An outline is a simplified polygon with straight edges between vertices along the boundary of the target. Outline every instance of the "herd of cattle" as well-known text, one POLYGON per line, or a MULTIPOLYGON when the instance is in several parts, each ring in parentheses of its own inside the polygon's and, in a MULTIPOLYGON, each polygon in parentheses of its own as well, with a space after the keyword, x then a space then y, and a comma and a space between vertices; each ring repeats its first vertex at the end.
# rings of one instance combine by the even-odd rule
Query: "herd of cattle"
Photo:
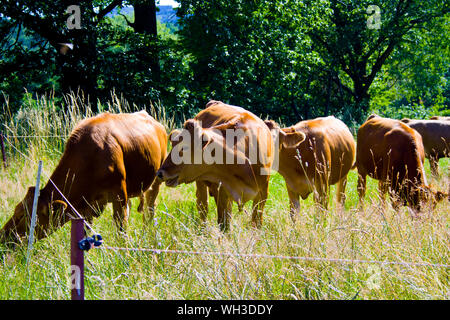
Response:
MULTIPOLYGON (((36 237, 40 240, 74 216, 73 207, 89 222, 100 214, 108 203, 112 202, 114 220, 120 230, 126 229, 130 198, 139 197, 141 201, 138 211, 143 212, 144 220, 151 219, 161 182, 172 188, 183 183, 196 182, 197 208, 202 220, 206 219, 208 208, 208 196, 214 197, 217 207, 219 227, 225 231, 229 228, 233 201, 237 202, 240 211, 246 202, 253 200, 252 223, 255 227, 261 227, 263 211, 267 197, 271 168, 277 170, 285 179, 290 202, 290 211, 293 221, 300 210, 299 195, 305 200, 312 192, 320 207, 326 209, 331 185, 337 184, 337 204, 344 205, 348 171, 358 169, 358 192, 361 204, 365 193, 366 176, 379 180, 380 197, 390 194, 393 206, 406 205, 418 214, 424 201, 434 204, 443 199, 450 198, 447 193, 433 190, 427 183, 424 167, 424 157, 429 158, 433 175, 438 173, 437 160, 449 155, 450 117, 434 117, 429 120, 395 120, 371 115, 358 130, 356 143, 348 127, 341 121, 332 116, 303 121, 285 129, 272 120, 264 121, 245 109, 211 100, 193 119, 187 120, 181 130, 173 130, 168 137, 165 128, 144 111, 128 114, 105 113, 81 121, 73 130, 66 144, 64 153, 48 182, 40 192, 37 207, 37 220, 36 237), (233 136, 231 146, 227 134, 237 130, 244 133, 243 137, 233 136), (65 202, 55 185, 62 191, 70 205, 65 202), (172 150, 167 154, 168 140, 172 143, 172 150), (257 156, 250 155, 257 149, 257 156)), ((19 242, 28 232, 35 189, 30 186, 25 197, 16 207, 13 215, 0 232, 1 242, 19 242)))

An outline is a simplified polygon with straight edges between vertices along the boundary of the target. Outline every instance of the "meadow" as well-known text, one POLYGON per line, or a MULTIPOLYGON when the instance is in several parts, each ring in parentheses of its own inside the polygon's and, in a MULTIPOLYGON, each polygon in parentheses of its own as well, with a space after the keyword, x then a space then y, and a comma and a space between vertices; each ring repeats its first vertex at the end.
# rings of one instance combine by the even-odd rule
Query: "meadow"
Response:
MULTIPOLYGON (((195 202, 195 184, 182 185, 174 189, 162 186, 157 201, 157 209, 154 220, 144 226, 142 214, 137 212, 138 199, 133 199, 126 236, 118 232, 112 220, 112 208, 109 204, 104 213, 94 221, 93 228, 104 237, 104 246, 120 247, 170 249, 193 251, 224 252, 326 258, 449 264, 450 250, 449 215, 450 203, 446 201, 439 203, 434 210, 427 208, 419 218, 413 219, 405 206, 396 212, 388 202, 384 207, 380 205, 376 181, 368 179, 368 189, 363 210, 359 209, 356 187, 357 171, 349 172, 345 210, 338 210, 335 203, 335 186, 332 187, 328 211, 320 213, 315 206, 312 195, 301 203, 301 212, 294 225, 289 216, 289 201, 283 178, 277 172, 271 176, 269 197, 264 212, 262 229, 253 229, 250 224, 250 202, 241 215, 234 204, 230 233, 224 234, 218 230, 215 202, 211 198, 207 225, 200 224, 195 202)), ((408 265, 384 265, 369 263, 288 260, 247 257, 136 252, 93 249, 86 254, 86 271, 85 275, 86 299, 450 299, 449 270, 445 268, 408 265)), ((71 106, 65 113, 59 112, 51 100, 44 98, 34 101, 15 116, 3 120, 2 130, 7 137, 8 168, 0 168, 0 226, 12 215, 15 206, 24 196, 28 187, 35 184, 38 159, 44 161, 44 171, 41 184, 45 183, 62 154, 65 138, 78 120, 90 115, 75 97, 67 96, 71 106), (47 136, 41 139, 29 136, 47 136), (28 136, 15 139, 11 136, 28 136)), ((70 224, 66 224, 46 239, 36 242, 28 266, 26 262, 27 251, 26 244, 14 250, 0 247, 0 299, 70 299, 70 224)), ((440 178, 432 178, 426 160, 426 174, 433 187, 443 191, 449 190, 449 159, 440 159, 440 178)), ((116 96, 110 103, 101 107, 112 112, 128 111, 133 109, 116 96)), ((169 130, 177 125, 160 108, 153 108, 154 114, 169 130)))

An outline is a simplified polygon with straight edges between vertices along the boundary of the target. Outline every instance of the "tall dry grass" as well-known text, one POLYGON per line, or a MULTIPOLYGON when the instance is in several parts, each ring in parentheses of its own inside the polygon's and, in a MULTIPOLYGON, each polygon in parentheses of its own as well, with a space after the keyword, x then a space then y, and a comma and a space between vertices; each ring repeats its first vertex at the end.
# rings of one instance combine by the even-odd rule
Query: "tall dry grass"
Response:
MULTIPOLYGON (((405 206, 396 212, 388 203, 384 208, 380 203, 375 181, 369 179, 365 205, 362 211, 357 210, 356 172, 352 171, 348 177, 346 210, 337 210, 335 203, 335 186, 332 187, 329 208, 325 214, 316 209, 311 196, 302 203, 301 213, 294 225, 290 219, 288 197, 282 176, 275 174, 271 177, 270 190, 261 231, 250 227, 250 214, 238 214, 235 205, 230 232, 224 236, 218 229, 215 203, 211 199, 207 224, 203 226, 199 221, 195 203, 195 186, 191 184, 170 189, 163 186, 157 200, 157 210, 154 221, 144 226, 141 214, 136 212, 137 200, 133 200, 127 235, 119 234, 113 225, 111 206, 92 225, 102 235, 107 246, 120 247, 172 249, 193 251, 230 252, 308 257, 449 264, 449 202, 440 203, 434 210, 428 209, 417 219, 412 219, 405 206)), ((450 298, 449 270, 445 268, 401 265, 381 265, 373 263, 344 263, 223 256, 133 252, 95 249, 86 253, 86 299, 446 299, 450 298)), ((66 225, 49 237, 36 243, 29 267, 26 266, 26 246, 13 251, 5 248, 0 249, 0 299, 69 299, 70 262, 69 251, 70 226, 66 225)), ((28 186, 34 184, 38 159, 43 159, 46 174, 50 174, 56 165, 63 150, 64 139, 18 139, 11 141, 21 154, 11 146, 7 146, 9 167, 0 169, 0 225, 4 224, 24 195, 28 186)), ((68 96, 70 109, 63 113, 49 98, 43 98, 31 106, 24 106, 23 110, 3 123, 7 135, 68 135, 77 121, 92 114, 73 96, 68 96)), ((440 161, 441 177, 431 182, 441 190, 448 190, 448 159, 440 161)), ((113 112, 128 112, 134 110, 117 96, 102 108, 113 112)), ((159 115, 155 114, 169 128, 176 126, 164 113, 162 107, 158 106, 159 115)), ((428 163, 425 171, 431 180, 428 163)), ((43 183, 49 177, 44 174, 43 183)), ((245 209, 250 212, 250 203, 245 209)))

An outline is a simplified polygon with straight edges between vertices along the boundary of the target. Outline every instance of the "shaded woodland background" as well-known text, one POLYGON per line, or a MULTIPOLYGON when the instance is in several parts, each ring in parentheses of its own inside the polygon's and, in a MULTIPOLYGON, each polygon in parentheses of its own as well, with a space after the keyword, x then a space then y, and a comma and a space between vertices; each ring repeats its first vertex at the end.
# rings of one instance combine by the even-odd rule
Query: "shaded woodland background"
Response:
POLYGON ((423 2, 410 0, 368 1, 331 0, 327 1, 271 0, 179 0, 179 8, 159 7, 159 1, 131 0, 57 1, 7 0, 0 3, 0 83, 2 114, 15 114, 26 101, 45 95, 57 100, 60 108, 65 109, 64 95, 74 90, 95 113, 113 92, 140 108, 147 108, 153 102, 180 121, 193 115, 212 98, 244 107, 263 117, 267 116, 287 124, 292 124, 304 119, 333 114, 352 126, 360 124, 370 111, 394 118, 404 117, 423 118, 438 114, 449 114, 450 77, 449 30, 449 2, 433 0, 423 2), (77 4, 81 10, 81 29, 68 29, 66 8, 77 4), (369 29, 366 21, 374 14, 366 11, 370 4, 381 8, 381 28, 369 29), (75 47, 65 54, 61 54, 61 43, 71 43, 75 47))

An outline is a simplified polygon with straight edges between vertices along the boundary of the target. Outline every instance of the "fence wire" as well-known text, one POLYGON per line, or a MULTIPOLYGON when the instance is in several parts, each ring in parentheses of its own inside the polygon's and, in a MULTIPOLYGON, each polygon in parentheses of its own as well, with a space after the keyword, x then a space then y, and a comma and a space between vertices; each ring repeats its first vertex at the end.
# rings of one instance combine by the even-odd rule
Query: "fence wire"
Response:
POLYGON ((395 265, 411 267, 424 267, 443 268, 450 269, 450 265, 446 264, 436 264, 424 262, 387 261, 373 260, 352 259, 330 258, 318 257, 296 256, 273 255, 267 254, 240 253, 224 252, 194 251, 184 250, 166 249, 144 248, 111 247, 111 246, 94 247, 101 250, 123 251, 144 252, 150 252, 156 254, 160 254, 164 253, 171 254, 196 255, 224 256, 229 257, 236 257, 247 258, 264 259, 293 260, 319 262, 327 262, 341 264, 368 264, 391 265, 395 265))

